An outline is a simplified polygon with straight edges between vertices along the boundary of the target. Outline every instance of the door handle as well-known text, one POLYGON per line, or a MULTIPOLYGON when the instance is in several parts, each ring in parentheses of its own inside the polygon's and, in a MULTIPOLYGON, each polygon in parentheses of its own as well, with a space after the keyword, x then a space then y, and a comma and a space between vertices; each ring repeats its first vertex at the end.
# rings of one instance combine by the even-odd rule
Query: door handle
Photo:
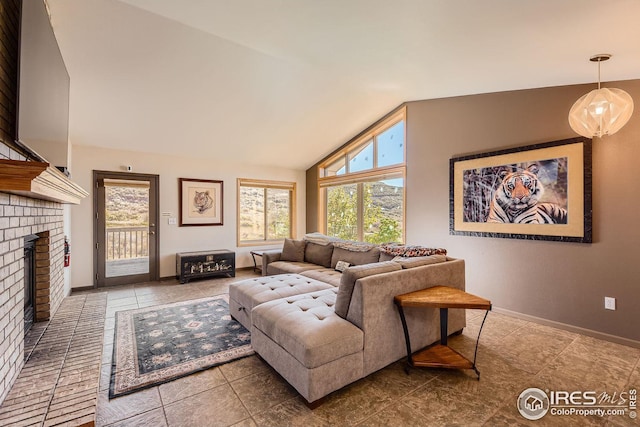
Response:
POLYGON ((155 233, 155 231, 151 231, 153 230, 149 231, 149 235, 154 235, 155 233))

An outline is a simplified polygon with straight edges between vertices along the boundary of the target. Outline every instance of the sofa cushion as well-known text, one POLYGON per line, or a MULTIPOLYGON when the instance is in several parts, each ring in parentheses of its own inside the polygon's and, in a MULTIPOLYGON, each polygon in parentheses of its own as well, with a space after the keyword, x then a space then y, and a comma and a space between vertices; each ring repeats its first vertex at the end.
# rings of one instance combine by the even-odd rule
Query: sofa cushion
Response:
POLYGON ((363 351, 364 343, 363 332, 350 322, 337 316, 333 310, 337 289, 333 289, 309 293, 285 298, 265 303, 258 306, 252 312, 253 327, 258 329, 286 351, 308 369, 312 369, 349 355, 363 351))
POLYGON ((317 268, 319 269, 309 270, 300 273, 300 275, 314 279, 331 285, 337 288, 340 284, 342 273, 330 268, 317 268))
POLYGON ((239 281, 229 285, 229 313, 239 321, 246 328, 251 330, 251 310, 259 304, 276 299, 327 289, 332 289, 332 286, 326 283, 306 277, 295 274, 280 274, 276 276, 263 276, 239 281))
POLYGON ((333 250, 331 261, 331 267, 334 269, 339 261, 345 261, 355 266, 360 265, 379 262, 380 252, 376 246, 365 251, 353 251, 336 246, 333 250))
POLYGON ((322 266, 306 262, 275 261, 267 265, 267 275, 288 274, 286 273, 295 274, 299 274, 305 271, 324 268, 322 266))
POLYGON ((329 268, 331 267, 332 254, 334 249, 332 244, 322 245, 310 242, 306 244, 304 260, 309 263, 317 264, 317 265, 329 268))
POLYGON ((304 257, 305 251, 306 241, 302 240, 297 240, 286 238, 284 242, 281 256, 279 260, 285 261, 300 262, 304 262, 304 257))
POLYGON ((447 258, 445 255, 430 255, 432 256, 412 257, 403 257, 399 256, 394 258, 393 260, 401 265, 403 269, 406 269, 420 266, 433 264, 438 263, 445 262, 447 258))
POLYGON ((342 274, 341 280, 336 301, 335 310, 336 314, 346 319, 355 283, 358 279, 369 276, 384 273, 401 270, 402 268, 399 263, 392 261, 381 262, 361 265, 347 268, 342 274))

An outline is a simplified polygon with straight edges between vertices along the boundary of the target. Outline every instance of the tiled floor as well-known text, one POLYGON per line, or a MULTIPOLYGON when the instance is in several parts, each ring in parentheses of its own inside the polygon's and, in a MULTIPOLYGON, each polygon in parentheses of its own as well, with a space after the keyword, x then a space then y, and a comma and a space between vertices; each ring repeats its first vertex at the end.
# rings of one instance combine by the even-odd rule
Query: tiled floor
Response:
MULTIPOLYGON (((472 371, 412 370, 410 375, 405 374, 400 361, 331 395, 323 405, 311 412, 295 391, 258 357, 253 356, 162 385, 109 401, 107 396, 113 340, 114 315, 116 311, 227 293, 229 283, 254 273, 243 271, 234 279, 216 279, 180 285, 173 281, 109 289, 101 382, 97 410, 97 424, 101 426, 288 426, 358 426, 510 425, 561 426, 604 425, 638 425, 638 421, 625 416, 596 417, 569 416, 565 417, 547 415, 539 421, 527 421, 518 412, 516 406, 517 397, 526 388, 537 387, 543 390, 595 391, 619 394, 632 388, 640 389, 640 349, 627 347, 493 313, 489 315, 482 335, 478 357, 482 380, 477 382, 472 371)), ((482 312, 468 310, 468 325, 463 334, 450 340, 451 345, 466 354, 472 354, 482 312)))
POLYGON ((35 323, 25 337, 25 364, 9 393, 0 406, 0 426, 11 426, 15 427, 28 426, 80 426, 94 421, 96 410, 96 396, 100 380, 99 371, 103 347, 101 334, 104 329, 104 315, 107 303, 107 293, 93 293, 84 295, 75 295, 64 300, 51 321, 35 323))

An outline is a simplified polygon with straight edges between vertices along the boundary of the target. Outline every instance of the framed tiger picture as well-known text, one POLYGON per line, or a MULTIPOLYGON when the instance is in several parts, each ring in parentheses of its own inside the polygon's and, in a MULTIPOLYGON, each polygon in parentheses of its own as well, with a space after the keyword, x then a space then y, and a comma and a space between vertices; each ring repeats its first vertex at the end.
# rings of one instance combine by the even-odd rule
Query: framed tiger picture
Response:
POLYGON ((223 181, 197 179, 179 178, 180 221, 180 226, 200 226, 223 225, 223 181))
POLYGON ((460 235, 588 243, 592 243, 592 162, 591 139, 580 137, 472 155, 450 158, 450 234, 460 235))

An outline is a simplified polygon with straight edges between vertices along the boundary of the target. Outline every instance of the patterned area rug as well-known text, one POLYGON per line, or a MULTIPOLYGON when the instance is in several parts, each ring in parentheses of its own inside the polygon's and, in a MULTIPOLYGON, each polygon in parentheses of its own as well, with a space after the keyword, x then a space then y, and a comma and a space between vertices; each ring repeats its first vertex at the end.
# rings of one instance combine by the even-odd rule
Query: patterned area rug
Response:
POLYGON ((116 312, 115 335, 109 398, 117 397, 170 381, 215 366, 254 354, 250 344, 250 333, 229 315, 228 295, 213 297, 132 310, 116 312))

